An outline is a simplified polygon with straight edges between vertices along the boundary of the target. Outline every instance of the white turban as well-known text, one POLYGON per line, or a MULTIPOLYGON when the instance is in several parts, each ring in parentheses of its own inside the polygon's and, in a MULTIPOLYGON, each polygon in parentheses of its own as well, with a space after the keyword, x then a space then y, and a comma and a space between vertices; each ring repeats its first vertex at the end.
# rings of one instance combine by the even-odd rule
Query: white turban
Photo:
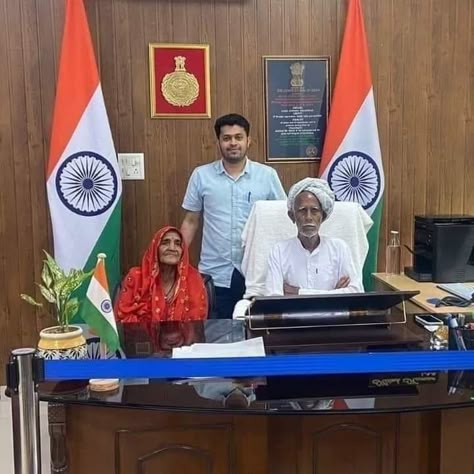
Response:
POLYGON ((325 214, 325 218, 329 217, 333 210, 335 199, 334 193, 330 188, 326 180, 307 177, 293 185, 289 190, 287 202, 288 210, 293 211, 294 207, 294 202, 297 196, 302 192, 306 191, 311 193, 318 199, 325 214))

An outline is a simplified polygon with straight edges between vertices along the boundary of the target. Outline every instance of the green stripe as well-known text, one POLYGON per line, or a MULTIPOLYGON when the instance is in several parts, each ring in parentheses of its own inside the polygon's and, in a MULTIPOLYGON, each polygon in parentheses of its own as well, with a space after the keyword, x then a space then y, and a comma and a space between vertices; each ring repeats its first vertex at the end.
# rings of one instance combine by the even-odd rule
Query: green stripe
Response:
MULTIPOLYGON (((121 197, 115 207, 95 246, 90 254, 85 266, 85 270, 88 271, 94 268, 97 262, 97 254, 102 252, 107 255, 105 262, 107 276, 110 294, 112 298, 121 280, 120 257, 120 240, 121 218, 121 197)), ((90 280, 88 280, 75 292, 75 296, 81 301, 85 300, 88 286, 90 280)), ((82 306, 72 322, 79 323, 85 320, 83 316, 84 311, 82 306)))
POLYGON ((368 252, 363 269, 363 283, 366 291, 371 291, 373 287, 373 280, 372 273, 377 271, 378 250, 379 242, 379 236, 383 203, 383 198, 381 198, 371 217, 374 223, 367 235, 369 246, 368 252))
POLYGON ((107 346, 109 352, 115 352, 120 346, 117 332, 89 299, 85 298, 82 305, 83 315, 83 319, 89 326, 100 338, 107 346))

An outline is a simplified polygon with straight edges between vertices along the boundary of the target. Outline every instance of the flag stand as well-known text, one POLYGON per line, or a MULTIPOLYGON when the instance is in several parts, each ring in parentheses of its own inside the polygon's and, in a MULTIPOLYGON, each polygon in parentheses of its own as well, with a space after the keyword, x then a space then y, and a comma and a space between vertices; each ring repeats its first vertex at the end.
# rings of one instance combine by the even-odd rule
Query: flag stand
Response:
MULTIPOLYGON (((108 379, 105 378, 101 379, 89 379, 89 386, 90 390, 98 392, 104 392, 113 391, 118 389, 120 385, 120 381, 118 378, 114 378, 108 379)), ((107 345, 101 341, 100 344, 100 359, 105 360, 107 352, 107 345)))

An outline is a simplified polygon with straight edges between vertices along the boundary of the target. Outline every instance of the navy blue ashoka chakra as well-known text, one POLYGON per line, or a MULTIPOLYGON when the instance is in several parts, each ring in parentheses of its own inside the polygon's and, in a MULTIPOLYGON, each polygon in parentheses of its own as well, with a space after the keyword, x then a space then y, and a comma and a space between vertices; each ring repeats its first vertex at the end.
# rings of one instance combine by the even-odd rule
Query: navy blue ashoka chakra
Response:
POLYGON ((56 176, 56 187, 60 200, 70 211, 83 216, 97 216, 107 211, 114 203, 117 196, 118 182, 116 172, 107 160, 99 154, 89 151, 83 151, 70 156, 61 164, 56 176))
POLYGON ((347 201, 358 202, 364 209, 368 209, 376 203, 381 191, 381 180, 379 168, 375 161, 368 155, 364 153, 356 151, 352 151, 341 155, 335 160, 330 169, 328 175, 328 181, 335 194, 338 201, 347 201))

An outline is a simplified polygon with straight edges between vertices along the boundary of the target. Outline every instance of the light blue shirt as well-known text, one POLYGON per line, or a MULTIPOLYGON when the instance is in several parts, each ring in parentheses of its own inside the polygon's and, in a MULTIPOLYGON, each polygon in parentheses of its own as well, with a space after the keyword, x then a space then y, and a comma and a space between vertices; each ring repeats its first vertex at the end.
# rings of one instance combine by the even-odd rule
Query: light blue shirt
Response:
POLYGON ((236 178, 231 177, 226 171, 221 160, 198 167, 192 172, 182 206, 186 210, 196 212, 202 212, 203 222, 203 234, 199 268, 201 272, 211 275, 216 286, 225 287, 230 287, 232 274, 235 267, 240 271, 243 254, 241 235, 252 206, 257 200, 283 200, 287 198, 276 171, 270 167, 247 159, 246 164, 241 174, 236 178))

